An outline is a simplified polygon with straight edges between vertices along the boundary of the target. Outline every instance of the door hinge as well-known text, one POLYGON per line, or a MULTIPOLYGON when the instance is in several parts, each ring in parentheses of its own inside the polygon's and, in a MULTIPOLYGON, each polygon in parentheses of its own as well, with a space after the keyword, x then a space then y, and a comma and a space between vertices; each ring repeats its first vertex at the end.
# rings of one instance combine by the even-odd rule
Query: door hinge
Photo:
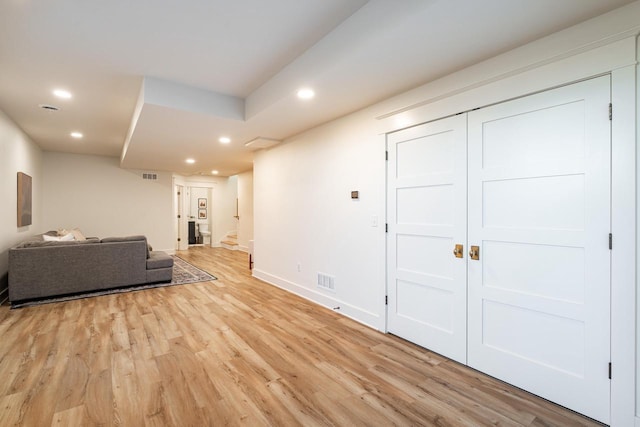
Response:
POLYGON ((385 305, 388 305, 388 297, 389 296, 385 295, 385 305))
POLYGON ((385 151, 385 160, 388 161, 388 153, 389 155, 388 151, 385 151))
POLYGON ((609 106, 609 120, 612 120, 612 103, 610 103, 609 106))
POLYGON ((388 223, 385 223, 385 233, 388 233, 388 223))
POLYGON ((609 248, 611 251, 612 247, 612 233, 609 233, 609 248))
POLYGON ((608 365, 608 378, 611 379, 612 379, 612 365, 611 361, 608 365))

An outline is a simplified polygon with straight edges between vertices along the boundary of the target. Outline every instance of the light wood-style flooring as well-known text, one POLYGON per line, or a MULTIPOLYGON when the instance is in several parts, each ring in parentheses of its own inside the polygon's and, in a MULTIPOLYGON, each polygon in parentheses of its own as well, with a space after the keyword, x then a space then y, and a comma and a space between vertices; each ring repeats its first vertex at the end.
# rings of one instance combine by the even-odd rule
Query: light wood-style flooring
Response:
POLYGON ((161 288, 12 310, 7 305, 0 307, 0 426, 89 426, 93 425, 156 426, 208 426, 241 425, 307 426, 324 425, 349 426, 425 425, 450 426, 557 426, 598 425, 597 423, 390 335, 383 334, 251 277, 245 253, 198 247, 178 255, 218 277, 218 281, 161 288))

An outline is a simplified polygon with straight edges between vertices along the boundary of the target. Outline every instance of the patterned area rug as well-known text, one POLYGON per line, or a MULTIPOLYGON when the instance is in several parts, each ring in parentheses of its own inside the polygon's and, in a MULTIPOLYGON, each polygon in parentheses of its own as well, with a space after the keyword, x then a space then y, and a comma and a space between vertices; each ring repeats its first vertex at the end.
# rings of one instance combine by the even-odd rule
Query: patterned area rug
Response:
POLYGON ((216 277, 196 267, 184 260, 175 256, 171 256, 174 260, 172 283, 166 284, 160 286, 178 285, 190 283, 194 283, 214 280, 218 280, 216 277))
POLYGON ((49 298, 16 303, 11 305, 11 309, 51 303, 60 302, 91 297, 120 293, 163 287, 216 280, 216 277, 196 267, 184 260, 175 256, 171 256, 174 260, 172 282, 137 285, 121 288, 97 291, 49 298))

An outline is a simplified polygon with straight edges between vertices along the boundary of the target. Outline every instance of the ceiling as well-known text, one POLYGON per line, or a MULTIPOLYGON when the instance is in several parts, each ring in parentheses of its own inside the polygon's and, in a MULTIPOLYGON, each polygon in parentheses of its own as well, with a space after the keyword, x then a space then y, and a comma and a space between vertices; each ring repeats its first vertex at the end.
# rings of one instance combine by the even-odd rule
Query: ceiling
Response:
POLYGON ((0 4, 0 107, 44 150, 120 157, 123 168, 170 171, 184 175, 209 174, 215 169, 224 177, 251 169, 254 147, 244 145, 258 137, 261 142, 279 141, 409 89, 626 4, 631 0, 241 0, 115 0, 96 2, 77 0, 3 0, 0 4), (302 87, 313 87, 317 97, 300 101, 295 93, 302 87), (63 87, 74 95, 69 99, 57 99, 51 91, 63 87), (38 107, 46 103, 61 108, 54 113, 38 107), (83 139, 70 138, 71 131, 83 132, 83 139), (220 136, 231 137, 231 144, 218 143, 220 136), (186 158, 194 158, 195 164, 185 164, 186 158))

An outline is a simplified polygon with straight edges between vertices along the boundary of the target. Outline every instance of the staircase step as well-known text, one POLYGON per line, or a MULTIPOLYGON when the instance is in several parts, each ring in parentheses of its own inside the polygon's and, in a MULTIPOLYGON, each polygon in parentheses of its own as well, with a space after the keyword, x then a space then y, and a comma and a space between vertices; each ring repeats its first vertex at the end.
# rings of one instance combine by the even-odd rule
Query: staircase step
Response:
POLYGON ((219 243, 231 246, 236 246, 238 245, 237 241, 229 240, 223 240, 219 243))
POLYGON ((226 237, 230 239, 237 239, 237 234, 228 234, 226 237))

